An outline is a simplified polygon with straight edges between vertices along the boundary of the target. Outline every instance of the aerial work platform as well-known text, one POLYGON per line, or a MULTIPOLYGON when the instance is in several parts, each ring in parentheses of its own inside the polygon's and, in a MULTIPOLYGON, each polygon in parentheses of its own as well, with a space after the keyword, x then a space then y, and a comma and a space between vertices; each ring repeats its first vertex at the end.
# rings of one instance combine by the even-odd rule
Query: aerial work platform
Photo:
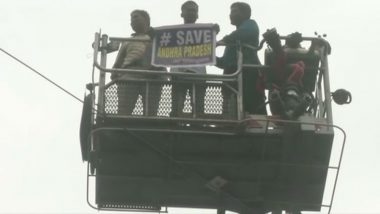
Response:
MULTIPOLYGON (((263 213, 287 211, 291 213, 298 213, 302 211, 320 211, 322 206, 328 169, 340 169, 330 166, 330 156, 334 140, 334 127, 332 123, 331 100, 328 75, 327 55, 322 46, 317 55, 313 56, 312 74, 308 74, 314 85, 308 88, 316 100, 306 113, 294 120, 285 120, 281 116, 269 115, 245 115, 242 104, 242 82, 241 69, 231 75, 207 75, 106 68, 106 57, 110 50, 110 41, 116 40, 97 33, 95 37, 94 50, 94 65, 99 71, 99 82, 87 85, 90 93, 86 96, 81 127, 81 145, 83 160, 88 162, 89 166, 88 174, 89 188, 94 188, 95 197, 93 201, 88 194, 89 205, 100 210, 130 210, 160 212, 166 207, 211 208, 223 213, 227 210, 243 214, 263 213), (106 83, 106 74, 111 72, 138 72, 145 74, 144 78, 136 79, 119 79, 106 83), (125 105, 121 102, 134 100, 134 103, 125 105), (175 95, 177 89, 183 94, 175 95), (100 51, 101 63, 97 59, 100 51)), ((270 64, 260 67, 264 70, 271 70, 270 64)))
POLYGON ((270 130, 266 133, 260 128, 251 132, 250 128, 241 132, 231 133, 203 128, 201 132, 196 127, 194 132, 191 127, 176 128, 177 132, 142 130, 124 128, 104 129, 100 128, 94 130, 94 137, 97 143, 95 157, 96 178, 97 204, 101 207, 111 207, 119 205, 148 206, 158 207, 163 206, 199 207, 206 208, 221 208, 244 213, 256 209, 267 211, 276 208, 286 210, 293 210, 296 203, 298 210, 319 210, 323 194, 333 136, 332 132, 325 130, 302 130, 300 126, 298 131, 287 136, 281 130, 270 130), (287 137, 295 140, 290 141, 287 137))

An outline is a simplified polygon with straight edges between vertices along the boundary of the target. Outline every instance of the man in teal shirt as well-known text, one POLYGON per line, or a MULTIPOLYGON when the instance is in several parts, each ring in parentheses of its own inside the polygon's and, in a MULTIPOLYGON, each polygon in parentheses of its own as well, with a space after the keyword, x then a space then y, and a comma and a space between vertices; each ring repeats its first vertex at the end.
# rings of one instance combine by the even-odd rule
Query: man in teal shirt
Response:
MULTIPOLYGON (((236 30, 226 36, 219 42, 225 44, 226 46, 223 56, 217 58, 217 62, 216 66, 223 69, 225 74, 234 74, 237 70, 237 46, 238 42, 257 47, 259 44, 259 29, 255 20, 251 19, 251 8, 247 3, 239 2, 234 2, 229 9, 231 9, 230 16, 231 24, 236 26, 236 30)), ((252 114, 266 114, 264 89, 260 84, 259 72, 258 69, 252 68, 243 68, 243 104, 245 112, 252 114)), ((251 49, 247 47, 242 47, 243 59, 243 64, 261 64, 257 55, 257 51, 251 49)))

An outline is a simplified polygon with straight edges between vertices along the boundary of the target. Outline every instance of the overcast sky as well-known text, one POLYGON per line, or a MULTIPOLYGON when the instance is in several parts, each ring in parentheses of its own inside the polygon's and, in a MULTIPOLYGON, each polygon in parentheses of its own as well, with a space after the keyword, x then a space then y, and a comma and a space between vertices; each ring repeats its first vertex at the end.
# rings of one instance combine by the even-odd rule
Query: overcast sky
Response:
MULTIPOLYGON (((332 47, 332 53, 329 59, 331 80, 331 89, 345 88, 352 92, 353 104, 342 106, 333 105, 334 115, 334 123, 344 128, 347 133, 347 141, 333 206, 332 213, 380 213, 380 129, 377 123, 380 119, 379 108, 379 85, 380 1, 372 0, 253 0, 248 2, 252 8, 252 17, 258 22, 262 34, 267 29, 275 27, 280 34, 284 35, 297 31, 306 36, 313 36, 314 32, 325 33, 332 47)), ((79 127, 82 105, 4 54, 0 52, 0 93, 1 97, 0 112, 0 213, 96 213, 97 211, 88 207, 86 201, 86 164, 82 162, 79 143, 79 127)), ((132 33, 129 24, 129 14, 134 9, 145 9, 150 13, 152 26, 158 26, 183 23, 180 17, 180 6, 185 1, 173 0, 30 0, 0 0, 0 48, 10 52, 63 86, 74 94, 82 98, 85 91, 85 84, 91 81, 92 57, 91 45, 95 32, 100 30, 111 36, 128 36, 132 33)), ((235 28, 229 24, 229 6, 233 1, 198 0, 200 9, 198 22, 207 23, 219 23, 221 30, 218 36, 219 40, 235 28)), ((207 211, 170 209, 170 213, 207 213, 207 211)), ((338 133, 335 144, 342 140, 338 133)))

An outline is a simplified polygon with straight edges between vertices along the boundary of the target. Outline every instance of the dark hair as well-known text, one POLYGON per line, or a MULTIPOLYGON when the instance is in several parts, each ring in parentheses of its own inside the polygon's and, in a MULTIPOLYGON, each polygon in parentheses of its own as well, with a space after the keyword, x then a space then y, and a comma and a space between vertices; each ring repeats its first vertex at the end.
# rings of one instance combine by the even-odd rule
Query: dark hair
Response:
POLYGON ((184 2, 181 7, 182 12, 183 11, 187 5, 195 5, 198 9, 198 4, 194 1, 191 0, 184 2))
POLYGON ((302 34, 298 32, 294 32, 294 33, 289 34, 286 39, 285 41, 285 45, 291 48, 299 48, 301 47, 300 43, 302 42, 302 34))
POLYGON ((239 9, 239 11, 241 11, 243 18, 248 19, 250 19, 251 15, 251 9, 250 5, 244 2, 235 2, 233 3, 232 3, 230 7, 232 8, 235 7, 239 9))
POLYGON ((149 27, 150 25, 150 17, 147 11, 143 10, 141 10, 135 9, 137 10, 133 10, 131 13, 131 16, 133 13, 137 13, 141 14, 146 20, 149 27))

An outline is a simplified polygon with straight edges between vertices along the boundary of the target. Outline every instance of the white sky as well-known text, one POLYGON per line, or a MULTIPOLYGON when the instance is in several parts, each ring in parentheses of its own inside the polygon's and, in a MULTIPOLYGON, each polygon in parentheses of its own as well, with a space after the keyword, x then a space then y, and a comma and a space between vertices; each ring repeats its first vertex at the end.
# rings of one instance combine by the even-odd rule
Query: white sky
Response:
MULTIPOLYGON (((333 105, 335 124, 342 126, 348 134, 342 166, 335 197, 332 213, 380 213, 380 129, 376 122, 380 120, 378 95, 380 74, 379 70, 380 18, 380 1, 372 0, 321 0, 317 1, 295 0, 256 0, 246 2, 251 4, 253 17, 258 23, 262 33, 267 29, 276 27, 278 32, 284 35, 297 31, 301 32, 304 36, 313 36, 314 31, 327 34, 327 40, 332 44, 332 53, 329 59, 332 90, 346 87, 353 95, 353 104, 342 106, 333 105)), ((0 107, 0 213, 97 213, 86 204, 86 164, 82 162, 79 143, 79 127, 82 105, 2 53, 0 53, 0 95, 2 99, 0 107)), ((82 99, 85 89, 85 84, 91 81, 92 52, 91 45, 95 34, 99 29, 111 36, 130 36, 129 15, 133 9, 145 9, 150 13, 152 26, 157 26, 182 23, 180 16, 180 5, 185 1, 173 0, 75 0, 0 0, 0 25, 3 30, 0 35, 0 47, 10 52, 60 84, 82 99)), ((198 22, 220 24, 219 39, 233 30, 228 17, 231 0, 220 1, 198 0, 200 17, 198 22)), ((171 213, 207 213, 202 211, 170 209, 171 213)))

